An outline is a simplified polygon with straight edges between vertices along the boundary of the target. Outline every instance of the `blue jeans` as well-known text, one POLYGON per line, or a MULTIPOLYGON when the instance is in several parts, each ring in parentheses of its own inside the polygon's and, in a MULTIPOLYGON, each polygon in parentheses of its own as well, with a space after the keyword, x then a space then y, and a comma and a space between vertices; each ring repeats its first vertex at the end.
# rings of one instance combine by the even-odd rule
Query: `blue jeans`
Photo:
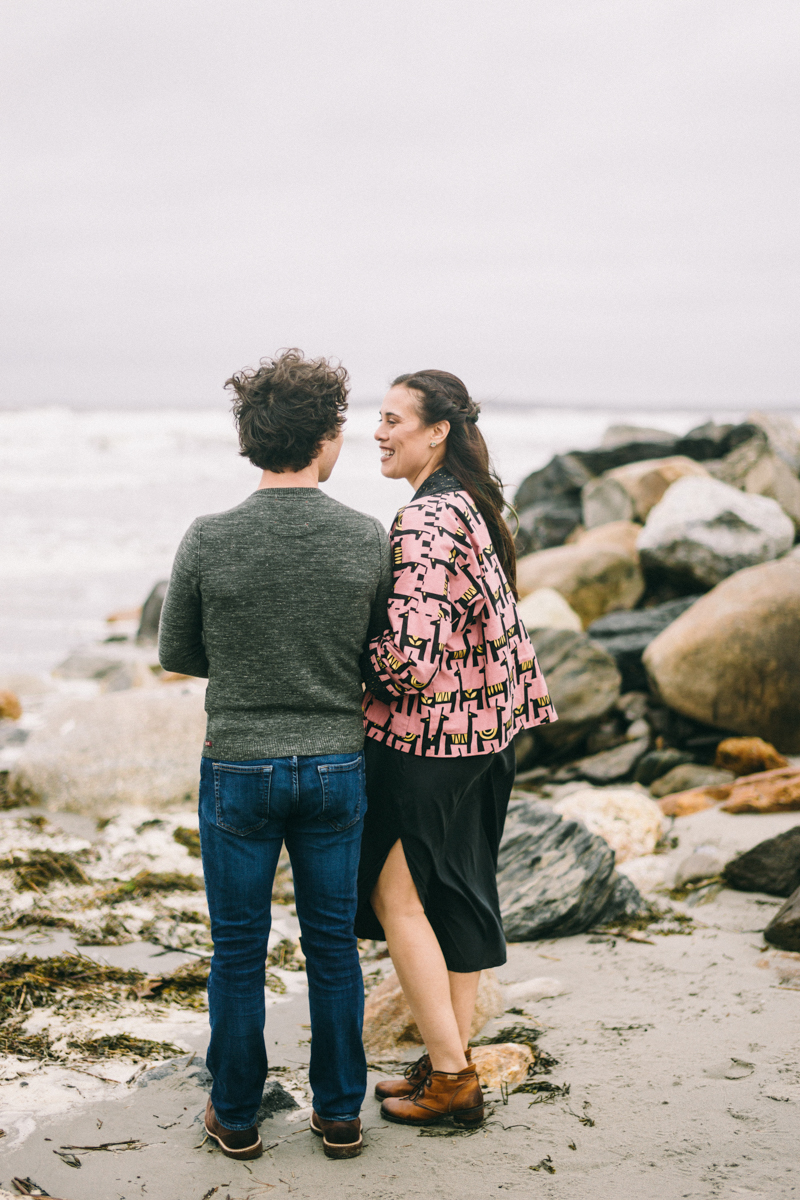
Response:
POLYGON ((296 906, 307 970, 312 1037, 309 1076, 315 1111, 326 1120, 351 1120, 358 1116, 366 1088, 366 1061, 361 1038, 364 1002, 363 981, 353 927, 357 899, 356 881, 366 801, 363 753, 225 762, 202 758, 199 808, 202 857, 214 948, 208 987, 211 1034, 207 1063, 213 1078, 211 1098, 218 1120, 226 1129, 241 1130, 253 1127, 268 1069, 264 1037, 265 1008, 264 979, 271 919, 271 892, 280 850, 284 840, 292 863, 296 906))

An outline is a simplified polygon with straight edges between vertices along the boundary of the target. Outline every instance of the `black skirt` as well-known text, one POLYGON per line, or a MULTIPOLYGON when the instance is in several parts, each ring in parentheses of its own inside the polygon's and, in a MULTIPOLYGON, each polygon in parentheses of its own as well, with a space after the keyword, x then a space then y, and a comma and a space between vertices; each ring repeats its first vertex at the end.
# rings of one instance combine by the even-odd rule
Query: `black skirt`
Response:
POLYGON ((359 937, 382 940, 386 937, 369 900, 392 845, 400 839, 420 900, 441 947, 449 971, 466 973, 502 965, 506 960, 506 944, 501 920, 496 882, 497 856, 515 771, 514 746, 493 754, 444 758, 420 756, 391 749, 369 737, 365 745, 367 807, 358 880, 358 908, 354 930, 359 937))

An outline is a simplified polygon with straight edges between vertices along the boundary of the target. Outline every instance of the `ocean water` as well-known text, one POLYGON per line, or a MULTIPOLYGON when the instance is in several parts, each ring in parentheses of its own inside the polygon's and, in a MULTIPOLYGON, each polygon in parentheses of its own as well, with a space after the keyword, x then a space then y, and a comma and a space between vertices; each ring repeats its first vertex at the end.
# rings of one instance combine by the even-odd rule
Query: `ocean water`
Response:
MULTIPOLYGON (((107 634, 106 615, 140 604, 156 580, 167 578, 177 543, 194 516, 236 506, 258 483, 259 471, 239 456, 231 418, 227 410, 173 411, 78 411, 56 408, 0 413, 0 685, 18 675, 49 670, 73 648, 107 634)), ((509 496, 527 473, 543 465, 554 453, 596 445, 609 424, 632 422, 681 433, 709 418, 737 421, 744 413, 728 411, 589 410, 517 406, 485 408, 480 425, 509 496)), ((409 485, 381 477, 374 433, 378 405, 350 409, 342 455, 325 491, 344 503, 375 515, 388 527, 398 507, 411 496, 409 485)))

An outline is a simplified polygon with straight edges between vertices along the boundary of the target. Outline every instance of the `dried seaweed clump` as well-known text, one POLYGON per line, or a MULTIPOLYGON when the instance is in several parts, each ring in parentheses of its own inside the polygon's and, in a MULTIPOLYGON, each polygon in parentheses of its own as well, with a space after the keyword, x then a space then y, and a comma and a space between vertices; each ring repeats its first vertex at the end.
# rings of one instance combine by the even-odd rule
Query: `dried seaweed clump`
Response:
POLYGON ((31 926, 64 929, 79 933, 83 931, 83 927, 71 918, 54 913, 50 910, 35 906, 17 914, 4 924, 0 926, 0 930, 6 931, 31 926))
POLYGON ((200 837, 199 830, 192 829, 185 827, 177 827, 173 833, 173 839, 186 848, 190 856, 200 858, 201 856, 200 837))
POLYGON ((79 999, 89 1007, 102 1005, 110 1000, 122 999, 143 977, 142 972, 112 967, 77 954, 66 954, 45 958, 23 955, 6 958, 0 962, 0 1018, 28 1009, 49 1006, 65 991, 72 993, 71 1006, 79 999))
POLYGON ((289 905, 294 903, 295 899, 291 864, 287 853, 284 848, 281 853, 274 878, 272 894, 272 903, 289 905))
POLYGON ((0 869, 13 869, 15 873, 15 887, 20 891, 30 890, 41 892, 54 882, 82 885, 90 885, 91 881, 81 866, 81 860, 85 861, 85 851, 77 854, 47 849, 31 849, 25 858, 15 855, 10 855, 0 861, 0 869))
POLYGON ((13 1056, 24 1059, 34 1059, 41 1060, 53 1058, 52 1046, 47 1030, 34 1034, 28 1034, 24 1032, 24 1019, 17 1019, 0 1022, 0 1055, 13 1056))
POLYGON ((269 953, 266 960, 267 967, 276 967, 283 970, 300 972, 305 971, 305 960, 300 954, 300 948, 298 943, 287 937, 278 942, 269 953))
POLYGON ((16 778, 11 779, 9 770, 2 770, 0 774, 0 810, 6 810, 18 807, 41 804, 41 796, 30 787, 16 778))
POLYGON ((91 1059, 122 1056, 147 1060, 157 1058, 168 1058, 182 1055, 187 1052, 169 1042, 161 1042, 137 1037, 124 1033, 83 1039, 73 1038, 68 1041, 68 1047, 91 1059))
POLYGON ((206 994, 210 964, 207 959, 185 964, 171 975, 160 977, 141 977, 136 992, 137 998, 144 999, 158 998, 187 1007, 202 1009, 207 1007, 206 994))
POLYGON ((145 898, 157 893, 174 891, 195 892, 204 890, 204 883, 196 876, 172 872, 160 873, 144 870, 129 880, 121 882, 107 891, 101 898, 109 903, 116 903, 127 900, 145 898))

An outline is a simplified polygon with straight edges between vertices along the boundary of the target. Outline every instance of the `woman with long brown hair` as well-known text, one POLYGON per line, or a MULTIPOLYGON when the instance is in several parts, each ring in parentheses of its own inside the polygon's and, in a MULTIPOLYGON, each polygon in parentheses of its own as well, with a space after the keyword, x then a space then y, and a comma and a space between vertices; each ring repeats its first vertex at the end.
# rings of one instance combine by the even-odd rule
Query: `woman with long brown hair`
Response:
POLYGON ((398 376, 385 398, 377 431, 383 476, 409 480, 415 496, 398 514, 391 531, 394 576, 386 631, 368 644, 363 665, 368 809, 363 837, 356 933, 362 937, 384 939, 427 1050, 402 1079, 377 1084, 384 1118, 424 1126, 450 1116, 463 1125, 483 1120, 483 1096, 467 1047, 481 970, 505 963, 506 951, 495 879, 498 850, 515 769, 512 739, 518 730, 556 719, 531 643, 517 615, 514 544, 503 518, 504 497, 477 424, 479 409, 458 377, 440 370, 398 376))

